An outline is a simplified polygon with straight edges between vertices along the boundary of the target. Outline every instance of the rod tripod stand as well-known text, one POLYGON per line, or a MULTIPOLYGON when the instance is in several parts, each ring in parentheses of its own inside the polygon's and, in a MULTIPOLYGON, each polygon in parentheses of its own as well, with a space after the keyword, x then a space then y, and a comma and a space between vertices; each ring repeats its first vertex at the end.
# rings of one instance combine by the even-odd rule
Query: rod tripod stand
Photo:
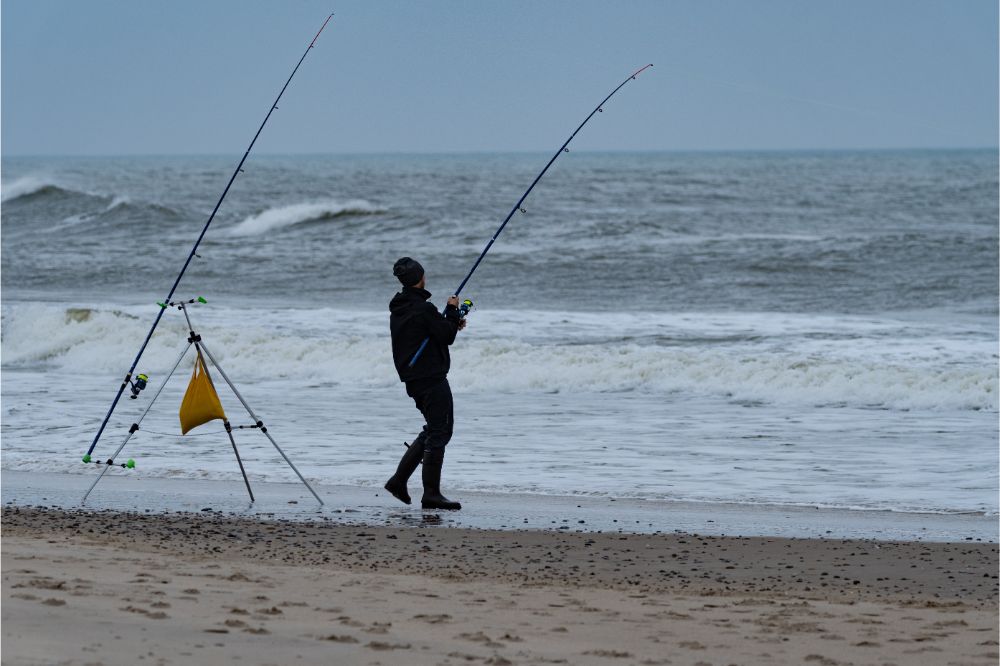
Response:
POLYGON ((101 471, 82 498, 81 504, 85 503, 88 497, 109 468, 115 464, 115 460, 121 453, 132 437, 140 428, 140 424, 149 412, 166 385, 192 347, 201 361, 207 379, 214 389, 214 385, 205 358, 207 358, 246 410, 254 423, 248 426, 232 426, 228 419, 224 419, 224 426, 232 447, 251 501, 255 500, 246 472, 233 435, 233 429, 259 429, 265 436, 322 507, 324 502, 302 475, 274 439, 263 422, 256 414, 243 397, 205 344, 202 336, 196 333, 188 312, 187 304, 198 302, 193 299, 186 302, 171 302, 160 306, 164 308, 175 306, 183 313, 188 324, 189 334, 187 345, 183 348, 176 361, 138 420, 131 425, 128 433, 113 455, 102 466, 101 471))

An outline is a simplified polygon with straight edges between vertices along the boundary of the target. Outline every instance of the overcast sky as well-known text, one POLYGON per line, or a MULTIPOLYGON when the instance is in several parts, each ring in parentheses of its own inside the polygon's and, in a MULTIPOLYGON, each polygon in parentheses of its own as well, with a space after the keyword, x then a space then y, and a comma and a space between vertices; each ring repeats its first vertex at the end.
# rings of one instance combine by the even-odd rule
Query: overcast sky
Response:
POLYGON ((998 142, 997 3, 993 0, 663 0, 434 2, 186 0, 140 2, 133 0, 4 0, 2 4, 2 152, 6 154, 88 154, 241 153, 303 50, 330 10, 337 13, 305 62, 255 149, 261 153, 360 152, 551 151, 597 103, 634 69, 651 62, 655 67, 625 87, 574 143, 577 150, 691 150, 996 146, 998 142))

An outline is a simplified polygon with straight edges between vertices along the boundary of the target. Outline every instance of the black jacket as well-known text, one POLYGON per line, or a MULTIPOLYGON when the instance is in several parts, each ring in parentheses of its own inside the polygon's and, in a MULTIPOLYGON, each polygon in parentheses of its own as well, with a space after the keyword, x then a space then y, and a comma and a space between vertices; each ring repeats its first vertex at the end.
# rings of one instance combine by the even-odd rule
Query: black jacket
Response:
POLYGON ((431 295, 428 291, 414 287, 405 287, 390 300, 390 327, 394 362, 401 381, 409 383, 419 380, 425 381, 445 378, 450 368, 450 356, 448 348, 455 340, 460 319, 457 307, 448 305, 443 315, 427 300, 431 295), (423 341, 429 337, 430 341, 413 367, 409 367, 409 362, 423 341))

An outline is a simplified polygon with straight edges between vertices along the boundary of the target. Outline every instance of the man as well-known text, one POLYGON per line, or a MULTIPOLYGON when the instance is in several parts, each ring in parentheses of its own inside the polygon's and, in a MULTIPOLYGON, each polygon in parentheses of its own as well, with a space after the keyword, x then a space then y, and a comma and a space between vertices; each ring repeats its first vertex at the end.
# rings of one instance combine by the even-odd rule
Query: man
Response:
POLYGON ((440 478, 445 448, 453 433, 453 402, 447 375, 450 365, 449 346, 454 342, 457 332, 465 327, 465 321, 460 315, 457 296, 451 296, 442 315, 428 300, 431 295, 425 288, 426 280, 423 267, 413 259, 404 256, 394 264, 393 273, 404 287, 390 301, 390 327, 394 362, 401 381, 405 382, 407 394, 412 398, 426 421, 423 429, 404 454, 395 473, 383 487, 405 504, 412 503, 407 488, 407 481, 422 461, 423 494, 421 504, 424 509, 459 510, 462 504, 445 498, 440 492, 440 478), (410 361, 425 339, 430 339, 417 362, 410 368, 410 361))

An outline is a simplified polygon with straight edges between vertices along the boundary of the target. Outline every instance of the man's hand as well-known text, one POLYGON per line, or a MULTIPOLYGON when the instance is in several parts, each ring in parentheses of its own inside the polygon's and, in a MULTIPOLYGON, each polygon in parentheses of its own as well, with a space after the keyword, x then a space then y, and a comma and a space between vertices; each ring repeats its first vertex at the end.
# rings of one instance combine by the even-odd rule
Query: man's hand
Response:
POLYGON ((453 295, 448 298, 447 303, 449 305, 457 308, 459 304, 458 296, 457 295, 453 295))
POLYGON ((458 326, 458 330, 461 331, 465 328, 467 323, 466 318, 465 320, 464 318, 459 320, 458 326))

